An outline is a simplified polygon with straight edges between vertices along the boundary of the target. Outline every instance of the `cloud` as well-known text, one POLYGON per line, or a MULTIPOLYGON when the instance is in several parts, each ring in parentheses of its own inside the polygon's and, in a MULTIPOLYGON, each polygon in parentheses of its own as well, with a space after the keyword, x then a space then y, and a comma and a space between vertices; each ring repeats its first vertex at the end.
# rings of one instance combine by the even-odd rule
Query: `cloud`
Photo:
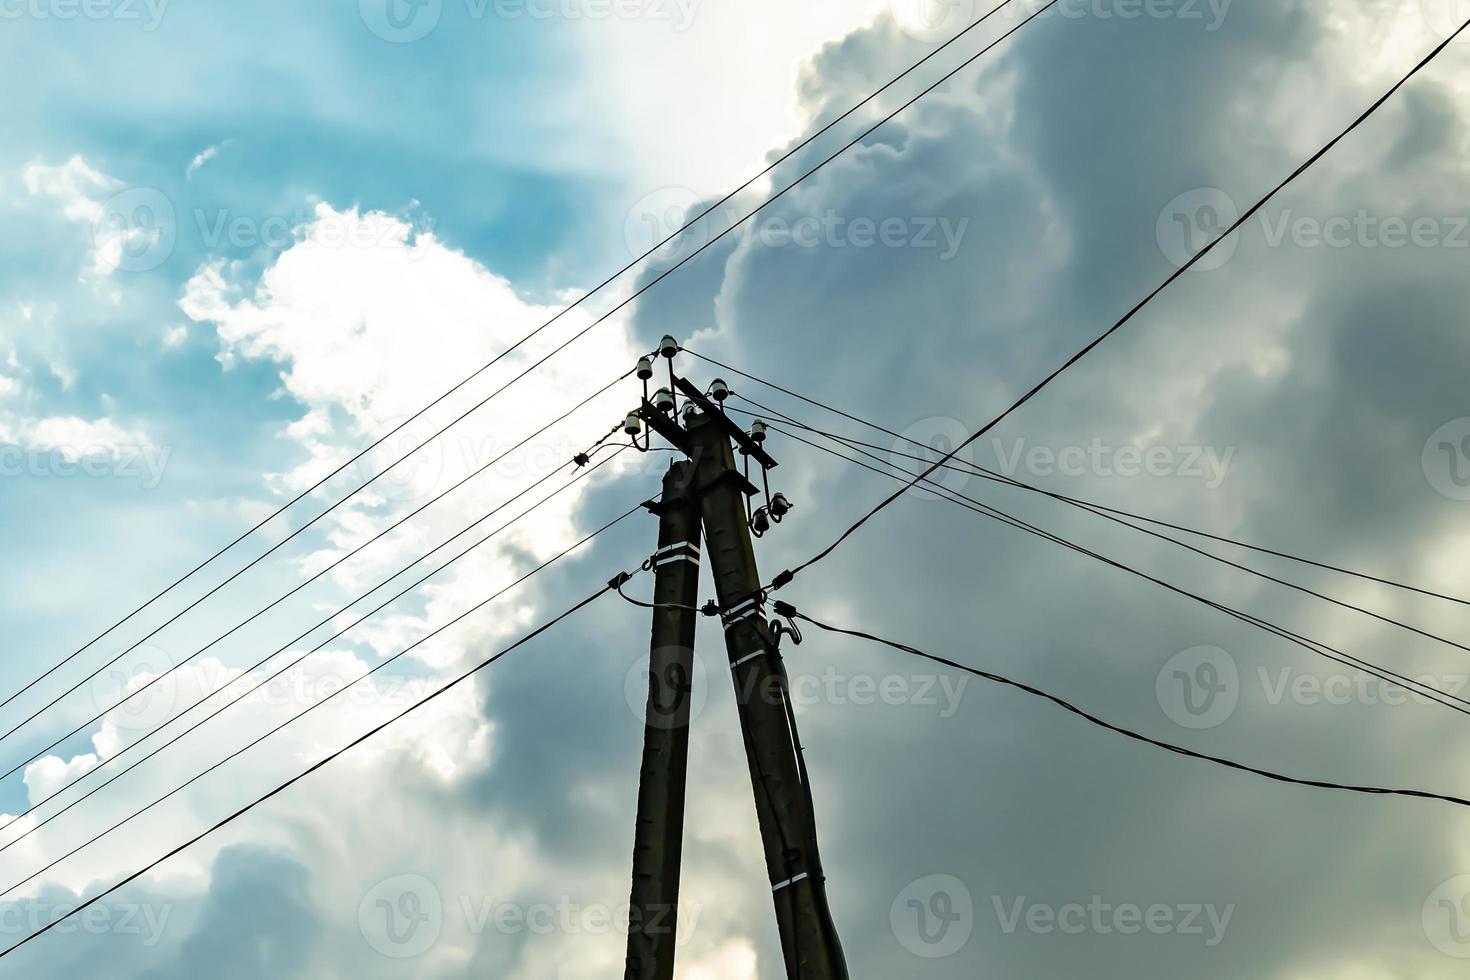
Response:
POLYGON ((169 350, 176 349, 184 344, 188 337, 188 328, 180 323, 165 330, 161 342, 164 349, 169 350))
POLYGON ((166 198, 152 189, 129 189, 121 180, 101 172, 76 154, 64 164, 52 166, 37 162, 23 167, 22 176, 30 195, 59 202, 64 216, 72 223, 88 226, 91 242, 91 263, 82 273, 84 281, 100 281, 108 278, 126 263, 131 255, 146 253, 166 230, 157 223, 163 219, 158 212, 167 208, 166 198))
POLYGON ((225 140, 219 143, 208 146, 193 157, 186 169, 186 180, 191 180, 206 164, 214 159, 225 149, 232 145, 233 140, 225 140))
POLYGON ((91 224, 101 216, 99 196, 113 192, 122 187, 122 182, 93 168, 79 155, 74 155, 66 163, 53 166, 38 162, 27 165, 22 171, 23 182, 32 196, 49 198, 61 203, 63 214, 70 220, 80 223, 91 224))
POLYGON ((56 453, 70 463, 85 457, 99 454, 111 456, 124 451, 152 449, 153 445, 144 435, 126 430, 107 417, 91 420, 74 417, 57 416, 26 420, 22 427, 25 444, 31 448, 56 453))

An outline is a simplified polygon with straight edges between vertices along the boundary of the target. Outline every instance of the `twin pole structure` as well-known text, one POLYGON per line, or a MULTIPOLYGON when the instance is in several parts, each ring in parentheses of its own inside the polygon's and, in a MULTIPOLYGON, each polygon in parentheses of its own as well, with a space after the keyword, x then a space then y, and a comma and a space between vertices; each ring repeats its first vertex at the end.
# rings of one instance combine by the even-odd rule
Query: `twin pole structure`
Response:
MULTIPOLYGON (((636 416, 688 457, 669 467, 660 500, 647 505, 659 518, 658 549, 651 562, 655 575, 648 697, 635 833, 630 923, 625 980, 672 980, 674 973, 696 623, 701 613, 720 613, 787 976, 793 980, 846 980, 848 972, 827 899, 810 790, 777 634, 767 620, 751 526, 766 527, 772 513, 779 520, 786 501, 770 497, 754 521, 749 500, 761 492, 736 463, 735 448, 765 471, 776 466, 761 444, 727 417, 721 406, 723 383, 715 382, 716 401, 671 371, 677 345, 666 337, 661 351, 670 361, 670 380, 685 398, 684 425, 678 423, 673 391, 662 389, 651 403, 646 396, 636 416), (701 556, 707 552, 715 584, 716 605, 701 611, 697 601, 701 556)), ((628 430, 636 442, 637 432, 630 416, 628 430)))

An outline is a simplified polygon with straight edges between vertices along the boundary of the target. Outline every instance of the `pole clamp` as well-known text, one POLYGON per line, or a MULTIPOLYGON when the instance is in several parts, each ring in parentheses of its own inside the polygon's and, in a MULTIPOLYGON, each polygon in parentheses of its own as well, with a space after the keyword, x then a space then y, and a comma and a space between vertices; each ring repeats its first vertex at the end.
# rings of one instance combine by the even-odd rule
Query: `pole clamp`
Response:
POLYGON ((701 551, 699 544, 685 541, 671 544, 660 549, 654 553, 645 565, 648 570, 656 569, 661 566, 680 561, 686 560, 698 566, 700 562, 701 551))

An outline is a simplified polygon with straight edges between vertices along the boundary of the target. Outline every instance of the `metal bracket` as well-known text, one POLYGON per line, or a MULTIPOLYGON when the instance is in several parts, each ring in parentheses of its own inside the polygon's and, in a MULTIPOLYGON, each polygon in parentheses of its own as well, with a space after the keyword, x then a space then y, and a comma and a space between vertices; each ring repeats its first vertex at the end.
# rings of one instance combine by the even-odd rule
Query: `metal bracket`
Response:
POLYGON ((676 379, 676 384, 689 400, 695 403, 708 418, 723 429, 741 448, 744 453, 754 458, 765 468, 772 469, 778 465, 777 461, 772 457, 739 426, 729 419, 727 415, 695 386, 683 377, 676 379))

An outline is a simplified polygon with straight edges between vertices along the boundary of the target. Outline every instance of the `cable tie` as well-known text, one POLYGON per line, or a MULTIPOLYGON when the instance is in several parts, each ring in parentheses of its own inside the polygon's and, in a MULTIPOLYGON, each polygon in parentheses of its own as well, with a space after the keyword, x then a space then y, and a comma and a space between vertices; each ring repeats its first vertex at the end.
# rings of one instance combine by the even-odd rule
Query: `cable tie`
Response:
POLYGON ((632 580, 633 575, 623 570, 607 582, 609 590, 620 590, 623 585, 625 585, 632 580))
POLYGON ((762 649, 746 655, 731 663, 731 669, 734 670, 747 662, 763 656, 769 651, 762 649))
POLYGON ((808 873, 802 872, 786 880, 773 885, 773 892, 778 892, 783 889, 799 882, 809 877, 808 873))
POLYGON ((651 569, 675 562, 686 560, 698 566, 700 562, 700 548, 698 544, 685 541, 669 545, 656 551, 649 561, 647 567, 651 569))
POLYGON ((780 573, 773 579, 771 587, 774 590, 779 589, 790 583, 795 578, 795 573, 789 569, 780 573))

